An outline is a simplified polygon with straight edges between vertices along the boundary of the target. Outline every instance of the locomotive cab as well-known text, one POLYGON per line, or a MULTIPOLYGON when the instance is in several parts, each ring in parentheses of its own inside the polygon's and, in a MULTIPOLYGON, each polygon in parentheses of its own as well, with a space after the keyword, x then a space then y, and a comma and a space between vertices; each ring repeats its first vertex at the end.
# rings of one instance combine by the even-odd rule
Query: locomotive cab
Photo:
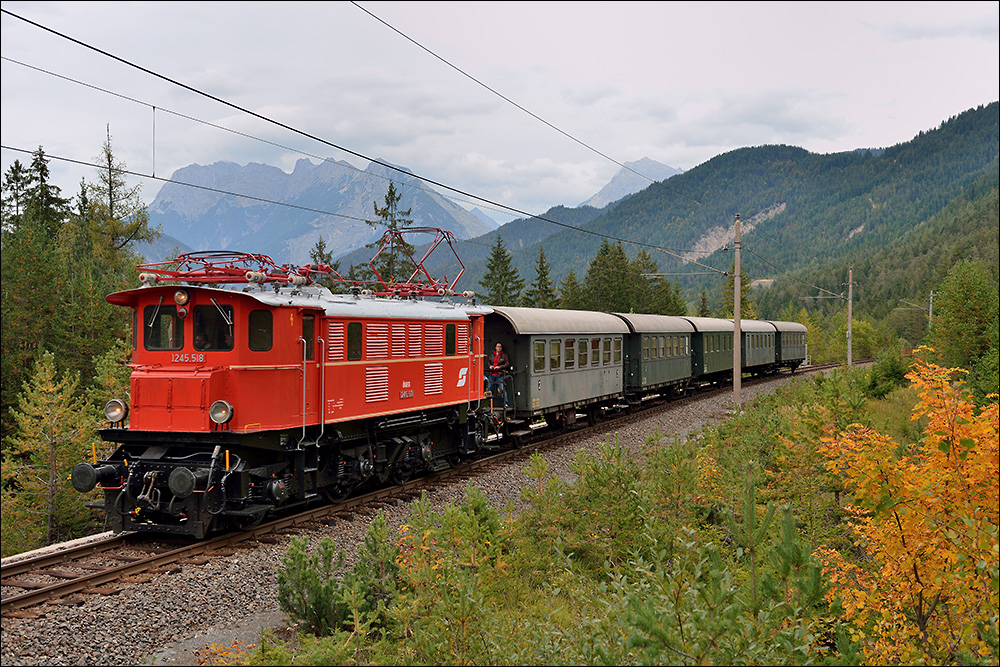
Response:
MULTIPOLYGON (((201 537, 216 528, 239 527, 259 521, 271 509, 305 494, 295 479, 295 454, 274 455, 295 449, 300 441, 293 433, 305 423, 315 423, 319 405, 315 323, 322 310, 317 302, 313 309, 307 300, 288 307, 264 303, 240 291, 215 288, 153 286, 111 294, 107 301, 133 310, 133 353, 129 396, 116 398, 107 406, 108 425, 100 431, 101 438, 119 447, 106 461, 78 465, 72 477, 75 489, 86 492, 98 485, 104 492, 104 506, 113 530, 141 530, 145 527, 201 537)), ((300 457, 300 470, 318 464, 300 457)))

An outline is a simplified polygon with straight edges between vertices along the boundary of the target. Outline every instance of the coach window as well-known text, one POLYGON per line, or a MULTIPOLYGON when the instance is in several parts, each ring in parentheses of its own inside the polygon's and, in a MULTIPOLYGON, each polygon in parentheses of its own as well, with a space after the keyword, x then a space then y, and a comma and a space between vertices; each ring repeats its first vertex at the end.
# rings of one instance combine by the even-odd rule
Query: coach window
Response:
POLYGON ((603 345, 603 361, 604 365, 610 365, 612 357, 611 338, 605 338, 603 345))
POLYGON ((593 338, 591 341, 591 351, 590 355, 591 359, 591 366, 600 366, 601 346, 601 338, 593 338))
POLYGON ((448 356, 454 356, 456 353, 456 325, 452 323, 446 325, 445 344, 445 354, 448 356))
POLYGON ((588 342, 586 338, 580 339, 578 347, 578 367, 582 369, 586 367, 588 363, 588 342))
POLYGON ((650 336, 642 336, 642 356, 643 360, 649 359, 650 355, 650 336))
POLYGON ((350 322, 348 325, 348 361, 354 361, 362 359, 362 324, 359 322, 350 322))
POLYGON ((561 369, 561 357, 562 341, 558 339, 549 341, 549 369, 552 371, 556 371, 561 369))
POLYGON ((533 366, 534 372, 543 372, 545 369, 545 341, 539 340, 534 342, 533 349, 533 366))
POLYGON ((620 364, 622 360, 622 338, 614 338, 614 364, 620 364))
POLYGON ((249 315, 248 323, 249 345, 250 349, 256 351, 266 351, 271 349, 273 342, 273 324, 271 311, 265 310, 253 310, 249 315))
POLYGON ((176 306, 165 306, 159 304, 147 306, 144 311, 144 345, 147 350, 180 350, 183 345, 183 321, 178 316, 176 306))
POLYGON ((573 369, 575 365, 575 357, 576 353, 575 346, 575 339, 567 339, 564 343, 565 369, 573 369))

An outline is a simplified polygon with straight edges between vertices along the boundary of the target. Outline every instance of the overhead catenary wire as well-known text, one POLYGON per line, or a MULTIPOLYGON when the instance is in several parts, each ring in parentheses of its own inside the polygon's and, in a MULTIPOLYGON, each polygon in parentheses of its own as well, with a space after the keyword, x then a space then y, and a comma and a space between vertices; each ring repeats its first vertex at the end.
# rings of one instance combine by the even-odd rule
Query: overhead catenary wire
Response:
POLYGON ((700 205, 700 201, 694 197, 678 191, 663 184, 609 156, 542 118, 534 113, 452 63, 362 6, 356 0, 350 3, 405 39, 454 70, 548 127, 598 155, 612 162, 622 168, 652 183, 658 183, 668 190, 691 200, 700 205))
MULTIPOLYGON (((0 9, 1 12, 85 48, 190 92, 291 132, 394 171, 400 172, 435 186, 500 208, 506 211, 528 218, 535 219, 597 237, 646 248, 660 250, 672 255, 675 251, 652 244, 635 241, 581 228, 520 210, 461 190, 421 175, 410 172, 380 160, 365 155, 251 110, 150 69, 75 38, 4 9, 0 9)), ((714 271, 713 267, 704 266, 704 268, 714 271)))
MULTIPOLYGON (((488 207, 493 207, 497 210, 512 212, 525 217, 550 223, 560 227, 616 242, 656 250, 677 258, 684 262, 695 264, 715 274, 728 275, 726 272, 690 259, 690 254, 697 252, 704 254, 710 254, 715 251, 684 251, 666 248, 653 244, 636 241, 577 227, 541 216, 528 213, 458 189, 402 169, 331 142, 235 104, 163 75, 69 36, 3 9, 4 13, 86 48, 150 75, 241 112, 336 149, 382 166, 388 169, 403 173, 418 180, 473 199, 488 207), (687 258, 676 253, 686 252, 687 258)), ((629 168, 583 143, 525 109, 477 80, 435 54, 375 16, 356 3, 353 3, 359 8, 422 48, 463 74, 540 121, 555 130, 563 134, 621 166, 627 169, 629 168)), ((145 104, 154 110, 159 109, 196 122, 202 122, 210 126, 223 130, 306 155, 309 154, 266 140, 255 137, 251 135, 187 116, 177 112, 173 112, 130 97, 109 91, 56 74, 52 75, 63 78, 141 104, 145 104)), ((352 216, 278 202, 239 193, 233 193, 168 179, 157 178, 154 171, 152 178, 159 181, 170 182, 236 196, 315 212, 355 220, 362 220, 352 216)), ((87 163, 67 158, 58 158, 70 162, 87 165, 87 163)), ((41 71, 46 71, 6 58, 4 59, 41 71)), ((127 172, 138 177, 147 177, 146 175, 134 172, 127 172)), ((681 196, 685 195, 671 188, 666 188, 672 192, 681 196)), ((323 161, 330 159, 317 156, 310 156, 323 161)), ((770 267, 781 270, 765 261, 770 267)), ((448 193, 436 193, 448 197, 448 193)), ((353 169, 357 169, 346 163, 336 163, 348 165, 353 169)), ((701 205, 696 199, 691 198, 695 202, 701 205)), ((694 275, 688 273, 676 275, 694 275)))

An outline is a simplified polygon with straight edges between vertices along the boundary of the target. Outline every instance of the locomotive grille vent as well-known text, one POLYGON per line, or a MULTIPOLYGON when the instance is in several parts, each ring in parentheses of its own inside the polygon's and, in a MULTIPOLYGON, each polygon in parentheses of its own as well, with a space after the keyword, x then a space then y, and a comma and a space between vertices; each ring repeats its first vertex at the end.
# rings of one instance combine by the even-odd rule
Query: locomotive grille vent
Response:
POLYGON ((442 363, 427 363, 424 369, 424 395, 443 394, 443 382, 444 368, 442 363))
POLYGON ((408 326, 409 332, 409 357, 420 357, 422 344, 421 328, 421 324, 411 324, 408 326))
POLYGON ((440 324, 427 324, 426 329, 425 352, 426 356, 442 356, 444 353, 444 326, 440 324))
POLYGON ((469 327, 467 323, 461 323, 457 325, 456 335, 457 337, 456 344, 457 342, 457 354, 462 355, 468 354, 469 350, 469 340, 468 329, 469 327))
POLYGON ((328 361, 342 361, 344 358, 344 324, 341 322, 328 322, 327 335, 328 361))
POLYGON ((389 329, 387 324, 369 324, 367 327, 367 359, 387 359, 389 356, 389 329))
POLYGON ((365 399, 368 403, 387 401, 389 397, 389 372, 388 367, 383 366, 381 367, 370 367, 366 368, 365 399))
POLYGON ((391 353, 393 358, 406 357, 406 352, 405 346, 406 340, 406 328, 404 324, 392 324, 391 353))

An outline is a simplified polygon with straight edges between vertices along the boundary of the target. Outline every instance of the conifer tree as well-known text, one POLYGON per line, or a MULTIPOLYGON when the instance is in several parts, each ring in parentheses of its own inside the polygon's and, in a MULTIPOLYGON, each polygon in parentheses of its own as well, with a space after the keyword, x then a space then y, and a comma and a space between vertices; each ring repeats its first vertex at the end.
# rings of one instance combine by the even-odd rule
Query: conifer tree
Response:
POLYGON ((123 255, 120 251, 128 251, 138 243, 155 241, 161 234, 160 230, 151 228, 147 208, 141 197, 141 183, 129 187, 126 181, 126 165, 115 157, 112 150, 110 129, 108 128, 106 141, 98 158, 100 165, 97 183, 87 183, 86 189, 87 197, 85 215, 94 234, 95 250, 101 260, 119 265, 119 260, 125 260, 130 272, 136 257, 123 255))
POLYGON ((630 268, 630 262, 620 243, 612 244, 604 240, 598 252, 588 267, 588 271, 583 283, 583 288, 587 309, 614 312, 631 312, 635 305, 635 294, 633 282, 634 272, 630 268))
POLYGON ((550 274, 550 266, 543 250, 540 246, 538 259, 536 263, 536 277, 530 288, 524 295, 524 306, 538 308, 555 308, 558 304, 558 298, 555 293, 550 274))
POLYGON ((512 264, 510 255, 503 242, 502 237, 498 234, 487 263, 486 274, 478 283, 486 290, 484 299, 487 303, 497 306, 513 306, 518 304, 524 283, 517 270, 512 264))
POLYGON ((585 300, 582 286, 578 280, 574 271, 571 269, 567 275, 560 283, 559 300, 558 307, 562 309, 577 310, 585 308, 585 300))
MULTIPOLYGON (((328 266, 334 271, 339 273, 340 267, 340 261, 333 261, 332 256, 332 251, 328 251, 325 242, 321 234, 309 254, 310 258, 314 264, 328 266)), ((326 287, 336 293, 343 290, 343 285, 330 276, 321 276, 315 280, 319 284, 326 287)))
POLYGON ((991 279, 990 272, 982 262, 960 261, 953 266, 943 282, 935 302, 935 317, 931 337, 945 364, 970 369, 989 351, 991 346, 990 325, 997 316, 998 308, 998 292, 996 283, 991 279))
POLYGON ((45 351, 39 357, 30 380, 25 383, 13 416, 17 426, 12 436, 3 443, 3 483, 12 493, 4 495, 3 520, 4 556, 8 550, 8 530, 12 539, 10 548, 31 549, 85 534, 89 522, 85 496, 74 491, 66 482, 74 465, 83 460, 88 453, 94 425, 78 392, 79 382, 77 376, 66 374, 58 378, 54 354, 45 351))
POLYGON ((60 188, 50 183, 48 161, 41 146, 33 154, 29 172, 31 177, 30 184, 28 188, 26 213, 32 216, 34 220, 50 237, 55 238, 59 232, 69 213, 69 201, 61 196, 60 188))
MULTIPOLYGON (((407 265, 405 258, 413 253, 413 246, 398 236, 393 236, 377 258, 374 265, 376 270, 386 284, 407 279, 415 267, 407 265)), ((400 210, 399 206, 402 196, 396 189, 394 183, 390 180, 383 207, 379 207, 377 202, 373 203, 376 220, 366 220, 367 224, 374 229, 384 232, 399 232, 414 223, 410 217, 412 209, 400 210)), ((378 240, 366 246, 375 249, 382 248, 382 235, 378 240)))
MULTIPOLYGON (((732 264, 726 278, 726 284, 721 301, 717 304, 716 317, 727 318, 734 317, 735 264, 732 264)), ((741 319, 754 319, 757 315, 755 301, 750 297, 751 285, 751 280, 744 267, 741 267, 741 288, 740 293, 741 319)))
POLYGON ((5 238, 7 234, 15 233, 19 229, 22 218, 26 211, 28 203, 28 192, 31 182, 30 172, 19 160, 15 160, 8 169, 3 178, 0 211, 2 215, 2 232, 5 238))
POLYGON ((701 293, 698 307, 696 312, 696 316, 701 317, 711 317, 711 310, 709 304, 707 291, 703 286, 701 293))

